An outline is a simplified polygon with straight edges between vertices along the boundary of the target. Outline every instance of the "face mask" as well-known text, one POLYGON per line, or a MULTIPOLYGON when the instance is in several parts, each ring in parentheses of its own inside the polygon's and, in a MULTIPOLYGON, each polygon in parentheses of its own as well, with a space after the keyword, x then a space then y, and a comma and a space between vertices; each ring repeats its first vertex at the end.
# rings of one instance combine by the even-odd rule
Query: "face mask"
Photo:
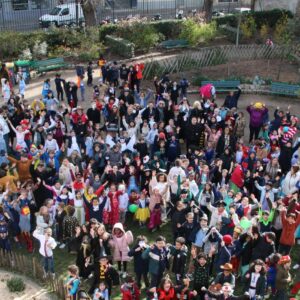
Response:
POLYGON ((92 104, 92 108, 95 109, 96 107, 96 105, 94 104, 92 104))

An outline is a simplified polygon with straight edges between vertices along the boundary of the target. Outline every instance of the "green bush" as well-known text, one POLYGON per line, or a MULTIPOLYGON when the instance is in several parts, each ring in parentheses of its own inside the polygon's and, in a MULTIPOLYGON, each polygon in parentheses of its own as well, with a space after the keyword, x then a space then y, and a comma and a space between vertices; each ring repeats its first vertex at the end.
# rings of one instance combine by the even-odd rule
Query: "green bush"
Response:
POLYGON ((107 34, 106 39, 107 43, 111 51, 112 51, 117 54, 118 54, 127 58, 130 58, 134 56, 134 44, 133 44, 126 40, 121 38, 108 35, 107 34))
POLYGON ((26 286, 22 278, 17 277, 13 277, 6 282, 7 286, 10 292, 20 292, 25 290, 26 286))
MULTIPOLYGON (((243 19, 248 19, 246 18, 252 17, 254 18, 257 29, 259 29, 264 25, 266 25, 271 28, 275 28, 276 24, 277 24, 278 20, 285 16, 290 19, 294 17, 293 16, 291 12, 286 10, 275 9, 273 10, 256 12, 252 12, 248 14, 243 14, 243 19)), ((225 25, 229 25, 233 27, 237 27, 238 25, 238 19, 239 15, 237 14, 233 14, 235 15, 229 15, 224 17, 216 18, 215 20, 217 24, 217 26, 225 25)))
POLYGON ((240 26, 242 33, 244 37, 249 39, 253 37, 256 31, 256 26, 255 19, 251 16, 243 20, 240 26))
POLYGON ((161 34, 166 38, 164 39, 176 39, 180 35, 183 25, 183 20, 167 20, 163 21, 153 22, 151 24, 156 32, 160 33, 161 34))
POLYGON ((105 39, 107 35, 118 35, 117 30, 118 32, 119 26, 120 25, 114 24, 108 24, 100 26, 99 31, 99 36, 100 42, 103 42, 105 39))
POLYGON ((189 20, 184 21, 183 26, 180 37, 188 41, 190 45, 198 45, 201 43, 205 43, 211 40, 216 36, 217 32, 216 23, 212 22, 208 24, 204 24, 198 23, 191 19, 187 19, 189 20))
POLYGON ((55 57, 59 56, 68 57, 68 56, 81 57, 85 60, 93 60, 99 58, 99 52, 103 51, 104 47, 99 41, 99 32, 98 28, 88 28, 83 32, 75 29, 55 28, 46 32, 42 31, 37 31, 28 33, 10 32, 1 32, 0 39, 0 60, 8 61, 11 60, 16 60, 23 57, 25 52, 31 55, 32 59, 41 59, 44 57, 55 57), (46 52, 42 51, 42 47, 46 52))

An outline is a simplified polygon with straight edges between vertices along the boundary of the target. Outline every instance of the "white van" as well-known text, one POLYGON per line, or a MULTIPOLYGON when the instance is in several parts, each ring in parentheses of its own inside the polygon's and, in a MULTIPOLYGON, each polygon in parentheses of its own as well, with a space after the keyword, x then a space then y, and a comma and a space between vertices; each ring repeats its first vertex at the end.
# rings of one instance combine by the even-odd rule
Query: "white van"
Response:
MULTIPOLYGON (((39 23, 40 27, 45 28, 52 26, 60 27, 63 26, 71 26, 69 27, 76 26, 76 4, 77 3, 72 3, 68 4, 65 4, 59 5, 53 8, 52 11, 48 14, 42 15, 39 19, 39 23)), ((78 6, 78 23, 80 26, 84 26, 84 17, 82 9, 80 4, 77 4, 78 6)))

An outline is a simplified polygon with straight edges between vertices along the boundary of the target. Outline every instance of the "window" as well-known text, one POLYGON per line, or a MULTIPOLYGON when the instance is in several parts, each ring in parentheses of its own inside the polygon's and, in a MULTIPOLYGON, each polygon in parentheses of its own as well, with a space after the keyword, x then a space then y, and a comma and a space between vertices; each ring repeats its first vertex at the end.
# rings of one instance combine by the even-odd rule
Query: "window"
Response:
POLYGON ((13 10, 28 10, 28 0, 12 0, 12 6, 13 10))
POLYGON ((62 16, 69 15, 69 8, 66 8, 62 10, 61 14, 62 16))

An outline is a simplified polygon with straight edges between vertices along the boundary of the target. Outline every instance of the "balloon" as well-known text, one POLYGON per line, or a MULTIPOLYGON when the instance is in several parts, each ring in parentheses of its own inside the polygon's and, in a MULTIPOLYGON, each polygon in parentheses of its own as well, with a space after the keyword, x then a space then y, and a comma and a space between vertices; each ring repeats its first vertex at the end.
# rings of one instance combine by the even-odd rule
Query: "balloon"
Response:
POLYGON ((246 219, 244 219, 240 221, 240 225, 242 229, 247 230, 249 227, 250 229, 251 224, 252 224, 250 220, 246 219))
POLYGON ((138 207, 136 204, 132 204, 128 206, 130 207, 128 208, 131 213, 135 213, 137 211, 138 207))

